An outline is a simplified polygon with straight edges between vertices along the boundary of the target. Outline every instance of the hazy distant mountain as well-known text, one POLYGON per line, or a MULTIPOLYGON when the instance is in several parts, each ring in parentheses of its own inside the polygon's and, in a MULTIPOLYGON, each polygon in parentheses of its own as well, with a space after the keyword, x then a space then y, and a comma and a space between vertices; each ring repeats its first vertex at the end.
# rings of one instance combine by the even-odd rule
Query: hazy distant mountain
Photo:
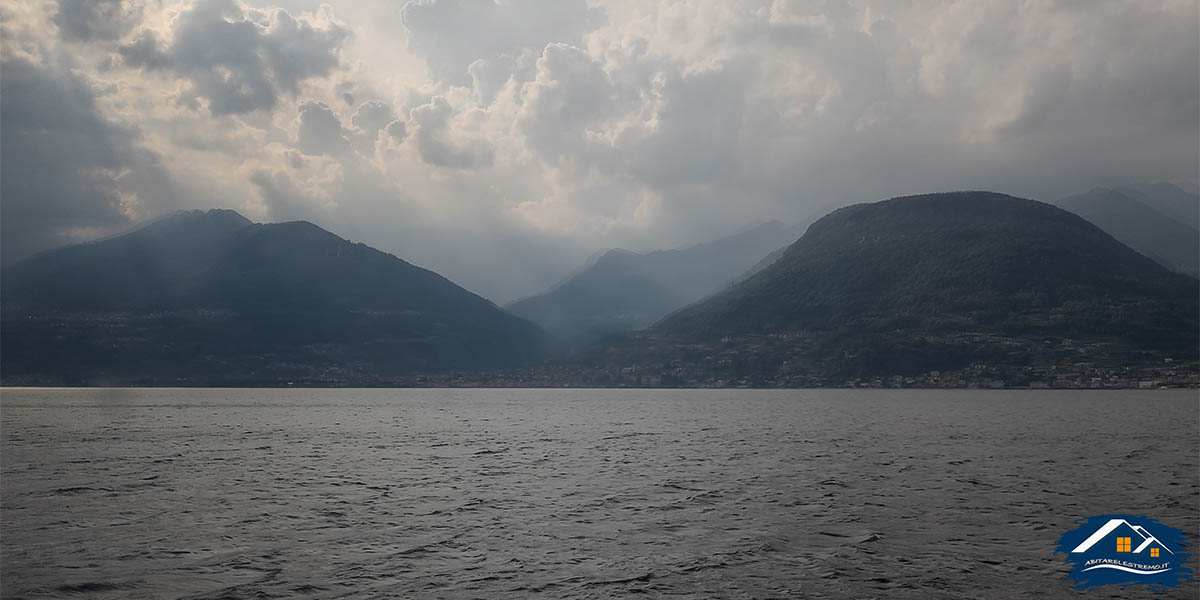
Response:
POLYGON ((1170 358, 1196 360, 1200 290, 1195 279, 1169 271, 1127 247, 1076 215, 1044 203, 984 191, 906 197, 842 208, 819 220, 777 261, 736 286, 667 317, 647 332, 585 355, 580 361, 674 365, 701 364, 732 377, 818 374, 824 376, 910 374, 967 367, 976 361, 1018 370, 1063 361, 1121 366, 1170 358))
POLYGON ((667 314, 722 288, 757 263, 767 254, 794 241, 800 234, 799 229, 776 222, 769 222, 748 231, 712 242, 683 249, 659 251, 641 254, 619 249, 609 251, 559 285, 539 295, 516 301, 508 307, 511 312, 538 324, 562 340, 585 341, 611 334, 645 327, 667 314))
POLYGON ((1200 195, 1182 189, 1170 183, 1161 182, 1149 184, 1133 184, 1116 188, 1121 192, 1136 198, 1158 211, 1194 229, 1200 229, 1200 195))
POLYGON ((332 384, 414 372, 503 367, 525 364, 539 353, 543 335, 534 325, 513 316, 436 274, 361 244, 351 243, 308 222, 254 224, 234 211, 182 212, 123 236, 47 252, 6 268, 2 273, 3 328, 1 373, 6 385, 24 382, 96 383, 109 382, 271 384, 293 379, 332 384))
POLYGON ((784 254, 790 245, 788 246, 780 247, 763 258, 757 263, 751 267, 732 281, 731 285, 739 283, 747 279, 768 267, 778 261, 784 254))
POLYGON ((1192 194, 1190 203, 1186 193, 1166 183, 1152 190, 1160 193, 1143 193, 1131 188, 1121 190, 1099 189, 1061 199, 1055 204, 1090 221, 1118 240, 1170 269, 1193 275, 1200 273, 1200 234, 1195 225, 1188 225, 1188 207, 1200 206, 1200 199, 1192 194))

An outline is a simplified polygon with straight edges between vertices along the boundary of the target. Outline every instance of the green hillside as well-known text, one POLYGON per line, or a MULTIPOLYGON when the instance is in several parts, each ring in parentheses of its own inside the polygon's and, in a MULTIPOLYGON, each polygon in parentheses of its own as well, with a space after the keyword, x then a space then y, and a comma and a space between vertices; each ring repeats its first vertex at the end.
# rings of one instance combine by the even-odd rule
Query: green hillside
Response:
POLYGON ((817 221, 780 259, 734 287, 669 316, 644 334, 595 348, 575 359, 582 363, 651 365, 651 371, 676 376, 686 372, 702 377, 800 383, 828 378, 905 376, 982 366, 1002 377, 1028 381, 1030 371, 1077 363, 1115 369, 1170 360, 1196 360, 1200 295, 1196 279, 1171 272, 1120 243, 1082 218, 1047 204, 983 191, 905 197, 842 208, 817 221))
POLYGON ((6 385, 27 382, 75 384, 106 383, 273 384, 296 379, 321 383, 362 382, 405 373, 519 367, 539 358, 544 335, 532 324, 511 315, 435 273, 366 246, 349 242, 308 222, 254 224, 231 211, 198 211, 171 216, 127 235, 41 254, 3 270, 3 377, 6 385))

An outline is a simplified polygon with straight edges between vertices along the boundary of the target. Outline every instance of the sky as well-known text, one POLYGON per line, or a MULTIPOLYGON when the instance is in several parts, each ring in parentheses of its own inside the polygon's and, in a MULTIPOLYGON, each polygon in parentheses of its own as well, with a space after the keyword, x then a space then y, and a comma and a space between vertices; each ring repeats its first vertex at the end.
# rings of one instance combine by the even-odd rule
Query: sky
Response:
POLYGON ((799 225, 842 205, 918 193, 979 188, 1047 201, 1100 186, 1168 180, 1194 192, 1200 163, 1200 2, 1184 0, 939 1, 743 0, 417 0, 407 1, 69 0, 9 1, 0 5, 0 255, 8 262, 50 247, 105 237, 180 209, 231 208, 260 223, 304 219, 437 272, 499 304, 542 291, 602 248, 664 249, 704 242, 774 219, 799 225))

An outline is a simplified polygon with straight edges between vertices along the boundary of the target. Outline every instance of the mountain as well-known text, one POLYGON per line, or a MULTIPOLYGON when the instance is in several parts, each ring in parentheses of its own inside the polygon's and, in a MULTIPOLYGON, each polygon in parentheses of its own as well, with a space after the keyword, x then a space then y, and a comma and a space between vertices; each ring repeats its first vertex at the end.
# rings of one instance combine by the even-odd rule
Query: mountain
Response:
POLYGON ((1182 189, 1174 184, 1160 182, 1148 184, 1132 184, 1120 187, 1116 190, 1135 198, 1154 209, 1194 229, 1200 229, 1200 195, 1182 189))
POLYGON ((541 294, 516 301, 508 307, 511 312, 536 323, 560 339, 570 342, 590 341, 610 334, 643 328, 669 313, 727 285, 770 252, 791 243, 799 236, 800 230, 776 222, 769 222, 745 232, 712 242, 681 249, 639 253, 619 249, 609 251, 560 284, 541 294))
POLYGON ((1185 199, 1186 194, 1174 187, 1178 194, 1161 193, 1154 196, 1162 201, 1155 202, 1162 210, 1151 206, 1151 196, 1132 190, 1099 189, 1061 199, 1055 204, 1082 217, 1104 230, 1118 240, 1170 269, 1195 276, 1200 273, 1200 233, 1195 226, 1186 224, 1186 202, 1170 202, 1185 199))
POLYGON ((789 246, 785 246, 779 248, 767 255, 757 263, 751 267, 732 281, 731 285, 739 283, 747 279, 768 267, 778 261, 784 254, 789 246))
POLYGON ((853 377, 911 376, 946 370, 985 369, 999 380, 1017 386, 1035 376, 1055 379, 1055 369, 1110 369, 1097 377, 1117 377, 1129 365, 1162 365, 1164 360, 1196 361, 1200 340, 1200 287, 1194 278, 1172 272, 1123 245, 1084 219, 1051 205, 988 192, 963 192, 905 197, 839 209, 817 221, 780 259, 736 286, 668 316, 646 332, 589 350, 574 359, 582 364, 636 365, 665 379, 690 373, 702 380, 739 380, 754 385, 823 385, 853 377))
POLYGON ((257 225, 231 210, 181 212, 119 237, 45 252, 0 271, 3 330, 0 370, 6 385, 29 383, 78 384, 109 383, 271 385, 296 380, 315 384, 366 383, 418 372, 512 367, 527 364, 540 354, 544 335, 535 327, 436 274, 361 244, 352 243, 305 221, 257 225))

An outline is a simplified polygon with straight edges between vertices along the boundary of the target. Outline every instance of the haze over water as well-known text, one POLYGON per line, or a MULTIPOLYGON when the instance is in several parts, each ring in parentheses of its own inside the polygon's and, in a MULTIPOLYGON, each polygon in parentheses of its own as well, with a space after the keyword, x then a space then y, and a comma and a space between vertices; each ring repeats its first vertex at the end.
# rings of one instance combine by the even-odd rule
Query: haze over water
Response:
MULTIPOLYGON (((0 398, 2 592, 5 598, 354 598, 429 597, 444 598, 788 597, 989 598, 1064 597, 1072 586, 1054 542, 1079 519, 1112 511, 1145 514, 1191 534, 1200 529, 1198 468, 1200 415, 1195 392, 1109 392, 806 390, 468 390, 4 389, 0 398)), ((1086 597, 1128 597, 1150 592, 1100 588, 1086 597)), ((1158 597, 1195 598, 1193 581, 1158 597)))

